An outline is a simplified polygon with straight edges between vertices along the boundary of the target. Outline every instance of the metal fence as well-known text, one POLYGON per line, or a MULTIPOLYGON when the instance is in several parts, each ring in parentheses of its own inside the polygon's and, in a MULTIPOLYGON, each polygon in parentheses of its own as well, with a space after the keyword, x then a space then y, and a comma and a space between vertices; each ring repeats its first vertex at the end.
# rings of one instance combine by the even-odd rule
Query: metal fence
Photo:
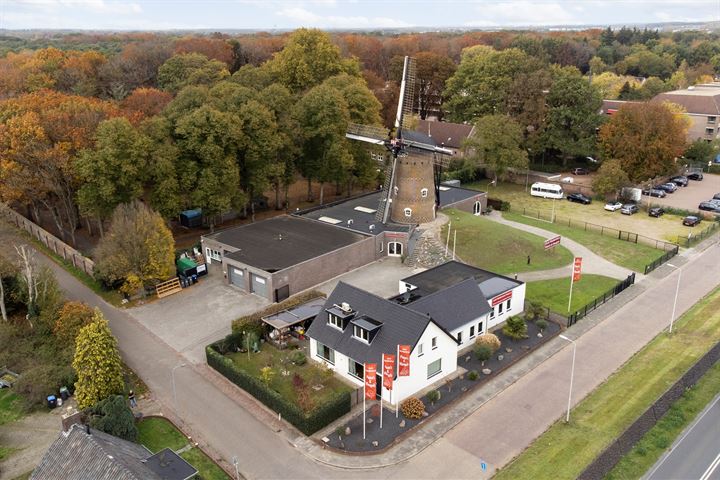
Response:
POLYGON ((679 250, 679 246, 675 246, 673 250, 668 251, 656 260, 645 266, 644 272, 645 276, 666 262, 677 254, 679 250))
POLYGON ((635 274, 633 273, 624 280, 617 283, 614 287, 579 309, 567 317, 567 327, 571 326, 608 301, 635 283, 635 274))
POLYGON ((683 236, 677 236, 677 244, 686 248, 688 248, 695 245, 711 235, 717 232, 720 227, 720 220, 716 221, 713 221, 710 226, 701 231, 699 234, 693 235, 691 231, 687 237, 683 236))

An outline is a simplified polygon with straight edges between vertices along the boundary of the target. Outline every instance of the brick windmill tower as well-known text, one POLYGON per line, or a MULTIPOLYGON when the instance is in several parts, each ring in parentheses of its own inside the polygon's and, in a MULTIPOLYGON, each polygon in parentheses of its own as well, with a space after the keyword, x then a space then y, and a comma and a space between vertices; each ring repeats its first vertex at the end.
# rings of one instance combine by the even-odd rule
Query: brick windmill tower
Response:
POLYGON ((350 139, 385 146, 392 155, 386 166, 385 182, 375 220, 385 223, 416 224, 429 222, 435 219, 436 210, 439 205, 439 197, 442 168, 447 166, 453 151, 433 144, 428 137, 406 128, 406 120, 412 113, 415 79, 415 60, 406 56, 404 60, 403 76, 401 81, 398 107, 395 122, 395 137, 380 127, 351 124, 345 137, 350 139))

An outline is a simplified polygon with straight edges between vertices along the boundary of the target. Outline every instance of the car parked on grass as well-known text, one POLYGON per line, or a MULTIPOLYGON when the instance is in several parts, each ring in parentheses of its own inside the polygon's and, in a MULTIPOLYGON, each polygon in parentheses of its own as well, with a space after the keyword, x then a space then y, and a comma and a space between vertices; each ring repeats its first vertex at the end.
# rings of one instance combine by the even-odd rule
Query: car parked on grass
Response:
POLYGON ((661 207, 653 207, 648 210, 648 215, 651 217, 659 218, 661 216, 665 213, 665 210, 661 207))
POLYGON ((660 190, 662 190, 668 193, 673 193, 677 190, 677 186, 673 183, 665 183, 663 184, 657 185, 653 188, 660 190))
POLYGON ((696 216, 687 216, 683 218, 682 224, 685 226, 689 226, 693 227, 697 225, 701 222, 700 218, 696 216))
POLYGON ((720 193, 716 193, 713 197, 714 200, 720 200, 720 193))
POLYGON ((604 209, 605 210, 613 212, 621 209, 623 205, 621 202, 609 202, 605 204, 604 209))
POLYGON ((689 182, 687 177, 683 176, 676 176, 672 178, 671 177, 670 182, 674 183, 679 186, 686 187, 687 187, 689 182))
POLYGON ((720 213, 720 202, 713 202, 707 201, 709 202, 702 202, 698 205, 698 209, 705 211, 709 211, 715 213, 720 213))
POLYGON ((586 205, 590 204, 592 202, 591 198, 581 193, 574 193, 567 195, 567 200, 572 202, 579 203, 586 205))
POLYGON ((623 214, 628 215, 632 215, 638 212, 639 211, 639 207, 635 204, 627 204, 623 205, 620 211, 623 214))
POLYGON ((703 174, 700 172, 692 172, 694 173, 687 174, 686 177, 690 180, 698 181, 702 181, 703 179, 703 174))
POLYGON ((588 169, 584 168, 574 168, 571 172, 575 175, 585 175, 589 174, 589 173, 588 169))
POLYGON ((664 190, 654 189, 645 189, 647 190, 642 190, 642 194, 648 196, 661 198, 665 198, 667 194, 664 190))

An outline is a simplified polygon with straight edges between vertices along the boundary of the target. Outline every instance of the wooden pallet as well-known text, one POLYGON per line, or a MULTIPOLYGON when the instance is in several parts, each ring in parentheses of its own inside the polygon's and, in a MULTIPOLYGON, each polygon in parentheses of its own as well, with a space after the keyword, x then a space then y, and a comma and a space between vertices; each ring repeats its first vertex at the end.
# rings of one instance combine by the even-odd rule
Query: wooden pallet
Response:
POLYGON ((159 284, 156 287, 156 293, 158 298, 163 298, 170 295, 180 292, 182 289, 179 278, 177 277, 159 284))

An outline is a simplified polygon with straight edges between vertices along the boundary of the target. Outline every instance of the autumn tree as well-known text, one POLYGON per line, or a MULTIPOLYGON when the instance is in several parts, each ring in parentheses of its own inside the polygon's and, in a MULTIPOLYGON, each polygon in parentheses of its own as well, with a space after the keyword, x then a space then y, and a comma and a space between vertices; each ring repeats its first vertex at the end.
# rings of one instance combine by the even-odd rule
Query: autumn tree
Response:
POLYGON ((53 333, 58 340, 65 345, 75 345, 75 340, 80 330, 91 323, 94 318, 94 310, 84 303, 73 301, 66 301, 63 305, 59 312, 53 328, 53 333))
POLYGON ((140 201, 136 200, 130 203, 119 205, 112 216, 109 232, 100 242, 95 250, 96 266, 96 275, 109 285, 121 284, 121 290, 128 295, 134 294, 142 286, 151 286, 168 279, 174 273, 174 241, 171 233, 160 215, 153 211, 140 201))
POLYGON ((644 181, 660 175, 673 174, 676 169, 676 159, 685 150, 686 140, 687 124, 681 115, 676 115, 667 105, 658 103, 624 104, 600 130, 599 145, 604 157, 617 159, 632 182, 644 181))
POLYGON ((153 37, 143 41, 133 42, 125 45, 120 53, 110 58, 99 70, 99 80, 103 95, 116 100, 121 100, 139 87, 156 87, 159 67, 172 56, 173 49, 169 40, 165 38, 153 37))
POLYGON ((184 87, 191 85, 211 85, 228 77, 229 73, 226 66, 223 62, 216 60, 210 60, 206 56, 196 53, 174 55, 165 62, 158 70, 158 83, 161 88, 175 94, 184 87))
POLYGON ((77 381, 75 385, 75 398, 80 409, 85 409, 114 394, 121 394, 124 389, 124 384, 121 360, 116 340, 111 331, 108 322, 97 308, 92 323, 80 329, 76 338, 74 359, 72 365, 77 374, 77 381))
POLYGON ((476 123, 473 135, 465 141, 464 148, 466 152, 465 165, 472 168, 483 166, 492 171, 496 182, 498 177, 502 177, 511 169, 526 169, 528 164, 528 156, 526 151, 520 147, 523 137, 522 127, 507 115, 488 115, 480 118, 476 123))
POLYGON ((17 281, 16 294, 17 300, 25 306, 27 313, 26 319, 30 328, 41 334, 51 333, 56 316, 63 302, 63 296, 53 272, 48 266, 38 264, 34 251, 26 245, 15 245, 17 256, 17 281))
POLYGON ((174 54, 182 54, 195 53, 203 55, 211 60, 216 60, 225 63, 228 69, 233 65, 233 48, 231 44, 222 39, 190 36, 182 38, 175 41, 174 54))
POLYGON ((446 56, 431 52, 420 52, 414 56, 416 63, 416 80, 415 95, 419 114, 421 119, 426 119, 429 112, 439 112, 442 106, 443 100, 442 94, 445 88, 446 81, 452 76, 456 69, 454 62, 446 56))
POLYGON ((140 120, 158 115, 172 99, 172 94, 153 88, 137 88, 121 102, 121 107, 124 114, 132 121, 136 123, 140 120))
POLYGON ((592 186, 594 193, 605 197, 616 197, 621 189, 630 184, 628 176, 622 168, 621 162, 616 159, 604 160, 593 179, 592 186))

